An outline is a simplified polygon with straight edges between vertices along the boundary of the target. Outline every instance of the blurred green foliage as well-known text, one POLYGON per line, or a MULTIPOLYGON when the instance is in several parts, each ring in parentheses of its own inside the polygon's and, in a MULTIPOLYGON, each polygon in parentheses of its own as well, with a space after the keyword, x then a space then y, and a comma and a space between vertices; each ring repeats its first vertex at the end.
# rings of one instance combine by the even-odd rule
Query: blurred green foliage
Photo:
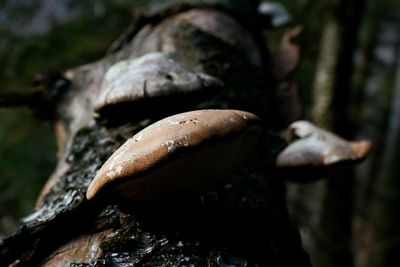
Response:
POLYGON ((28 110, 24 109, 16 110, 2 110, 0 113, 0 124, 1 122, 0 134, 0 223, 5 229, 0 230, 8 232, 14 228, 16 224, 15 219, 32 209, 36 197, 44 182, 54 166, 56 153, 55 143, 51 134, 51 130, 48 124, 34 120, 28 110))
MULTIPOLYGON (((101 58, 114 39, 127 27, 132 19, 132 10, 133 4, 129 1, 98 1, 102 3, 100 10, 88 2, 84 3, 76 1, 70 5, 78 5, 81 15, 67 22, 52 26, 50 31, 40 35, 24 35, 14 33, 3 28, 0 32, 0 61, 3 65, 0 69, 0 90, 27 88, 35 74, 53 70, 63 70, 101 58)), ((55 166, 56 160, 56 146, 50 123, 37 120, 25 109, 0 109, 0 238, 15 230, 19 218, 32 210, 37 196, 55 166)), ((34 12, 40 2, 25 8, 24 12, 34 12)), ((0 8, 4 5, 6 1, 2 1, 0 8)), ((35 15, 28 13, 27 17, 35 15)))
MULTIPOLYGON (((16 0, 0 0, 0 84, 0 90, 18 88, 28 88, 30 82, 36 73, 54 70, 63 70, 101 58, 114 39, 128 26, 133 14, 133 6, 145 4, 148 0, 131 1, 127 0, 58 0, 58 2, 69 2, 70 10, 78 11, 79 15, 62 22, 47 21, 53 24, 45 34, 35 34, 17 33, 11 29, 7 31, 7 23, 14 25, 23 25, 39 12, 41 3, 57 0, 34 0, 30 1, 16 0), (3 12, 10 12, 8 19, 4 19, 3 12), (3 9, 10 5, 14 6, 12 10, 3 9), (21 20, 20 24, 15 24, 13 20, 21 20)), ((40 190, 56 164, 56 147, 50 123, 35 120, 27 109, 0 110, 0 238, 14 231, 19 218, 30 211, 40 190)), ((304 30, 298 40, 301 46, 301 62, 294 79, 298 83, 306 114, 309 119, 312 103, 312 90, 315 72, 320 50, 321 36, 330 8, 329 4, 336 1, 292 0, 278 0, 291 12, 293 19, 291 26, 302 25, 304 30)), ((383 19, 396 13, 400 8, 400 0, 366 0, 366 8, 358 38, 356 57, 363 53, 365 62, 356 64, 356 72, 353 78, 354 86, 352 96, 357 102, 351 107, 354 118, 358 118, 363 101, 366 79, 370 74, 369 61, 373 59, 375 40, 383 19)), ((385 84, 381 84, 380 91, 386 101, 383 106, 385 115, 390 113, 390 98, 393 87, 393 77, 389 77, 385 84)), ((266 31, 267 43, 273 53, 287 27, 266 31)), ((292 218, 308 222, 309 218, 300 210, 302 218, 292 218)), ((383 146, 385 140, 378 140, 375 144, 383 146)), ((380 161, 373 164, 373 170, 378 169, 380 161)), ((327 266, 315 263, 315 254, 313 259, 315 266, 327 266)), ((375 131, 383 131, 374 125, 375 131)), ((317 236, 319 229, 313 229, 317 236)), ((335 248, 327 248, 332 253, 335 248)), ((378 152, 376 158, 383 156, 378 152)), ((370 207, 361 207, 366 210, 370 207)))
MULTIPOLYGON (((35 74, 53 70, 63 70, 101 58, 112 42, 131 22, 134 5, 142 5, 149 0, 132 1, 128 0, 58 0, 62 2, 69 2, 71 10, 79 10, 79 14, 67 21, 60 22, 48 21, 53 24, 45 34, 19 34, 9 30, 2 20, 2 11, 10 12, 9 20, 10 24, 19 19, 26 22, 38 12, 40 4, 49 0, 20 1, 12 0, 0 0, 0 76, 0 90, 18 88, 27 88, 35 74), (14 3, 13 10, 3 10, 9 3, 14 3)), ((56 147, 51 127, 48 122, 42 122, 33 118, 27 109, 0 109, 0 237, 12 232, 18 219, 32 209, 37 195, 54 167, 56 160, 56 147)), ((302 51, 300 66, 294 78, 298 82, 303 102, 308 116, 312 101, 311 95, 315 70, 319 53, 322 28, 326 19, 325 13, 328 1, 298 0, 279 0, 289 10, 293 18, 291 25, 303 25, 303 31, 299 40, 302 51)), ((383 10, 400 9, 400 1, 396 0, 375 1, 370 0, 360 36, 360 46, 371 43, 369 40, 376 34, 377 22, 382 16, 383 10)), ((273 52, 286 28, 266 30, 267 43, 273 52)), ((361 76, 358 87, 361 95, 363 78, 361 76)))
MULTIPOLYGON (((27 88, 35 74, 55 70, 63 70, 101 58, 112 42, 129 24, 132 17, 134 6, 143 5, 149 0, 132 1, 124 0, 113 0, 87 1, 69 0, 70 8, 80 9, 81 15, 67 22, 53 25, 50 31, 40 35, 16 34, 10 31, 0 31, 0 61, 5 67, 0 68, 0 90, 19 88, 27 88)), ((56 161, 56 146, 51 127, 48 122, 41 122, 33 118, 29 111, 20 109, 0 110, 0 236, 10 233, 14 230, 17 220, 32 209, 36 198, 55 165, 56 161)), ((305 99, 309 99, 307 93, 312 81, 319 44, 320 24, 313 23, 311 16, 307 16, 307 12, 318 12, 321 7, 319 3, 285 0, 281 1, 288 9, 293 16, 292 25, 302 24, 305 30, 299 42, 304 43, 303 52, 306 56, 302 58, 300 71, 295 75, 301 87, 308 89, 301 92, 305 99)), ((38 12, 41 1, 34 1, 20 6, 14 4, 13 9, 9 11, 13 16, 23 22, 29 21, 30 13, 38 12)), ((287 28, 266 31, 268 44, 273 51, 278 44, 281 36, 287 28)), ((0 9, 13 1, 0 1, 0 9)))

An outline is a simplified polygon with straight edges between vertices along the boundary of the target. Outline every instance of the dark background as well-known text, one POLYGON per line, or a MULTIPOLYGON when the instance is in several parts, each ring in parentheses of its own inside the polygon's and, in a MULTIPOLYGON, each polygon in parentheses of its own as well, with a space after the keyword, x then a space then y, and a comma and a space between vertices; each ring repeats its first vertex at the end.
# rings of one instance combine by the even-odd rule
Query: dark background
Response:
MULTIPOLYGON (((299 40, 302 50, 301 64, 294 78, 298 83, 305 112, 305 118, 341 134, 349 139, 368 138, 374 140, 375 146, 368 160, 356 169, 312 185, 288 185, 288 204, 294 220, 301 231, 304 245, 311 254, 314 266, 399 266, 396 257, 400 252, 400 164, 396 162, 400 155, 400 0, 297 0, 281 1, 293 16, 291 26, 301 24, 304 28, 299 40)), ((0 90, 27 88, 36 73, 64 69, 89 62, 101 57, 114 39, 128 26, 134 14, 133 8, 148 1, 108 0, 30 0, 1 0, 0 5, 0 90)), ((36 197, 56 163, 56 146, 50 123, 35 120, 27 109, 0 109, 0 239, 16 230, 20 218, 32 210, 36 197)), ((287 26, 280 29, 266 30, 267 43, 273 52, 287 26)))

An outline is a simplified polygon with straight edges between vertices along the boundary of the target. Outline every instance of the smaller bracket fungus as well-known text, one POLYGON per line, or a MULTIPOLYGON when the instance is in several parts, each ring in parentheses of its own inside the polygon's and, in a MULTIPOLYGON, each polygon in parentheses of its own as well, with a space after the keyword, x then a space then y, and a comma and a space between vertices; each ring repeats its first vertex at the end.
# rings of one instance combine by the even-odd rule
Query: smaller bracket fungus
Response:
POLYGON ((277 28, 285 25, 289 23, 292 19, 291 15, 290 14, 287 10, 282 4, 275 2, 268 1, 264 1, 260 3, 258 7, 258 11, 261 16, 269 17, 270 19, 270 24, 269 26, 273 28, 277 28))
POLYGON ((277 166, 281 168, 284 172, 285 178, 296 182, 308 182, 317 180, 325 177, 338 169, 342 166, 355 164, 360 162, 365 159, 371 148, 372 144, 369 140, 355 141, 347 141, 332 133, 318 127, 306 121, 298 121, 291 124, 285 132, 285 139, 291 144, 278 155, 277 162, 277 166))
POLYGON ((259 118, 250 113, 236 110, 199 110, 179 114, 163 119, 145 128, 130 139, 115 152, 105 163, 98 172, 88 189, 86 196, 88 200, 101 199, 112 197, 117 202, 125 202, 129 199, 129 205, 137 205, 149 203, 158 203, 162 200, 171 199, 184 195, 200 194, 224 182, 248 160, 262 135, 262 129, 259 118))
POLYGON ((206 74, 194 71, 168 57, 162 53, 156 52, 147 54, 139 58, 120 61, 112 66, 107 72, 103 80, 99 95, 95 103, 95 110, 101 114, 105 112, 109 109, 115 109, 131 103, 135 101, 135 105, 127 105, 131 108, 140 109, 139 100, 158 99, 162 99, 166 100, 157 102, 158 109, 162 110, 165 103, 168 102, 169 107, 173 103, 177 102, 178 98, 184 96, 186 101, 190 97, 194 98, 200 95, 204 95, 205 91, 222 86, 222 82, 215 78, 206 74))

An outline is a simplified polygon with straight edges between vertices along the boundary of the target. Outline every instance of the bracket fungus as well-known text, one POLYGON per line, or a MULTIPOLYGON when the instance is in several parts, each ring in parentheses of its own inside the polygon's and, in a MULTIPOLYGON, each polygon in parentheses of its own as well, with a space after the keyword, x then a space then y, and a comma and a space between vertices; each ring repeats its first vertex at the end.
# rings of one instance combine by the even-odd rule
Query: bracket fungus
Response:
POLYGON ((110 67, 103 80, 99 95, 95 103, 95 110, 102 114, 109 109, 114 109, 123 107, 127 103, 136 102, 136 105, 129 105, 137 110, 139 105, 139 100, 158 99, 168 99, 168 101, 160 101, 161 103, 157 103, 158 109, 162 109, 162 103, 166 103, 170 106, 174 99, 184 96, 186 101, 191 97, 193 98, 213 88, 221 87, 222 82, 212 76, 199 72, 194 72, 187 67, 175 61, 162 53, 154 52, 135 59, 122 60, 110 67))
POLYGON ((275 28, 277 28, 285 25, 289 23, 292 19, 291 15, 283 5, 277 2, 265 1, 264 1, 260 3, 258 7, 258 11, 261 16, 268 17, 270 18, 270 27, 275 28))
POLYGON ((291 124, 285 132, 285 139, 291 144, 284 149, 278 156, 276 163, 279 168, 284 171, 285 179, 297 182, 305 182, 314 181, 332 173, 342 166, 355 164, 360 162, 365 159, 372 146, 372 142, 367 140, 355 141, 348 141, 343 139, 336 135, 318 127, 306 121, 298 121, 291 124))
POLYGON ((112 195, 117 202, 127 200, 130 204, 153 203, 178 196, 204 192, 225 181, 247 161, 255 147, 262 133, 262 129, 259 118, 250 113, 236 110, 199 110, 179 114, 163 119, 149 126, 136 134, 118 149, 104 164, 98 172, 89 187, 86 196, 88 200, 100 199, 112 195))

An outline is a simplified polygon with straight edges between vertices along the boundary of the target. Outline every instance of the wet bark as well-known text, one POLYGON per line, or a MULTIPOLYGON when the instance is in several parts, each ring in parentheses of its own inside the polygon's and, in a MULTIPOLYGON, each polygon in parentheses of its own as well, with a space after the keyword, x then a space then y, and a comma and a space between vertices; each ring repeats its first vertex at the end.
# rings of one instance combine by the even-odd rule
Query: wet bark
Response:
POLYGON ((292 226, 286 209, 284 181, 276 172, 274 159, 284 144, 275 136, 268 133, 248 166, 235 175, 230 182, 198 195, 181 196, 151 205, 138 207, 131 203, 118 203, 111 196, 100 202, 88 202, 85 197, 86 190, 96 173, 108 157, 132 135, 156 120, 178 112, 202 108, 238 108, 254 112, 267 122, 274 82, 271 77, 267 52, 254 30, 250 30, 233 17, 217 8, 192 9, 156 22, 150 22, 124 40, 124 44, 102 59, 94 63, 66 71, 62 74, 71 82, 51 106, 59 144, 59 166, 45 188, 35 211, 24 219, 25 223, 18 232, 0 243, 0 263, 13 266, 33 266, 39 264, 48 266, 206 266, 310 266, 308 257, 303 250, 297 230, 292 226), (97 118, 92 117, 95 96, 101 89, 101 81, 110 66, 121 60, 133 60, 151 52, 161 52, 194 71, 201 71, 220 79, 225 85, 224 89, 205 99, 201 97, 195 102, 183 103, 181 98, 168 98, 132 103, 132 108, 112 111, 97 118), (153 106, 164 100, 164 110, 153 106))

